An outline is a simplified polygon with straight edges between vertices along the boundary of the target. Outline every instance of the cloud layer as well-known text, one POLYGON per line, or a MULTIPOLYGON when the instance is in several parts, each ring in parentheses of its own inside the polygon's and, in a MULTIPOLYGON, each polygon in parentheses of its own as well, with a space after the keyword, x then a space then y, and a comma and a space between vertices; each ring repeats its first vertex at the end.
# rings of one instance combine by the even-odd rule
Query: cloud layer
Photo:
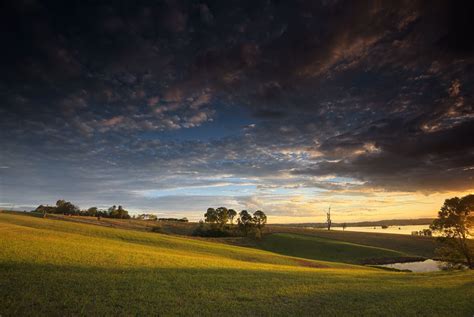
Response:
POLYGON ((191 213, 211 205, 233 204, 243 208, 264 208, 275 215, 292 217, 310 215, 314 207, 340 201, 354 201, 344 211, 363 209, 355 197, 361 195, 372 209, 362 216, 384 218, 383 207, 371 202, 373 193, 411 195, 468 191, 474 189, 474 116, 473 101, 474 73, 473 4, 468 1, 445 2, 401 1, 396 3, 340 1, 134 1, 120 3, 11 1, 2 12, 2 39, 5 49, 1 60, 0 99, 1 154, 0 159, 0 203, 33 204, 52 202, 60 196, 87 204, 109 204, 119 201, 138 209, 191 213))

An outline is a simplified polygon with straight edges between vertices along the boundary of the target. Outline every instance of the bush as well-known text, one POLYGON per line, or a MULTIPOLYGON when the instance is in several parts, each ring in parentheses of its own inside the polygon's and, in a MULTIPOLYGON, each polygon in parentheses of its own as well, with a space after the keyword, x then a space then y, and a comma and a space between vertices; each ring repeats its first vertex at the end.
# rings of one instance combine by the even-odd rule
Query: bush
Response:
POLYGON ((153 232, 157 233, 161 233, 163 232, 161 226, 153 226, 151 230, 153 232))
POLYGON ((193 236, 208 237, 228 237, 233 236, 229 231, 218 229, 220 228, 212 228, 204 229, 200 227, 199 227, 194 230, 192 234, 193 236))
POLYGON ((167 222, 188 222, 188 219, 185 217, 179 219, 177 218, 159 218, 158 221, 167 222))

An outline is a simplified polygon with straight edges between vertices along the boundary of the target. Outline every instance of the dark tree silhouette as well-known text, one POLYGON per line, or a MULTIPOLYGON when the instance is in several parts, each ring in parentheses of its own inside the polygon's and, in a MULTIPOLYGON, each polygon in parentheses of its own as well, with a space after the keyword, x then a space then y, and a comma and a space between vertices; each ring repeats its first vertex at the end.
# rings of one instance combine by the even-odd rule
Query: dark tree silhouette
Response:
POLYGON ((257 210, 253 215, 253 221, 255 224, 256 229, 257 227, 257 238, 261 238, 262 234, 262 231, 267 221, 267 217, 263 211, 259 210, 257 210))
POLYGON ((331 209, 329 206, 329 209, 327 213, 327 229, 330 230, 331 228, 332 223, 330 211, 331 209))
POLYGON ((114 205, 108 208, 108 216, 114 218, 116 217, 117 213, 117 209, 116 205, 114 205))
POLYGON ((50 206, 39 205, 34 211, 43 214, 43 218, 46 218, 46 215, 49 213, 55 213, 56 211, 56 207, 50 206))
POLYGON ((85 213, 87 216, 91 216, 93 217, 97 216, 98 212, 98 208, 96 207, 90 207, 90 209, 89 207, 85 213))
POLYGON ((216 210, 213 208, 208 208, 206 213, 204 214, 205 222, 208 223, 214 224, 215 223, 218 221, 218 216, 216 210))
POLYGON ((229 220, 228 209, 225 207, 220 207, 216 209, 217 217, 217 221, 219 225, 220 228, 223 228, 228 221, 229 220))
POLYGON ((126 219, 130 219, 130 216, 127 210, 120 206, 118 208, 114 205, 107 210, 100 210, 96 207, 91 207, 86 210, 81 210, 76 206, 70 202, 63 200, 59 200, 56 202, 56 206, 45 206, 41 205, 36 208, 34 212, 39 212, 43 213, 43 217, 45 217, 47 213, 62 214, 67 215, 86 216, 97 217, 99 221, 101 217, 115 218, 126 219))
POLYGON ((233 225, 233 221, 236 216, 237 216, 237 212, 233 209, 228 209, 228 215, 231 225, 233 225))
POLYGON ((253 225, 254 225, 252 216, 249 214, 247 210, 243 210, 239 213, 238 224, 238 225, 240 229, 244 234, 246 237, 250 231, 253 227, 253 225))
POLYGON ((56 213, 63 214, 75 215, 79 214, 79 208, 74 205, 70 202, 68 202, 64 200, 58 200, 56 203, 56 213))
POLYGON ((114 218, 125 219, 129 219, 130 217, 127 210, 126 210, 121 206, 119 204, 118 208, 116 205, 111 206, 113 207, 108 208, 108 212, 104 215, 105 217, 114 218))
POLYGON ((119 205, 117 209, 117 218, 124 219, 129 219, 130 217, 127 210, 123 209, 123 207, 119 205))
POLYGON ((448 261, 454 262, 462 260, 467 263, 469 269, 474 269, 474 252, 472 242, 468 240, 472 235, 471 231, 474 226, 474 215, 472 214, 474 210, 474 195, 471 194, 461 198, 455 197, 450 199, 446 199, 438 214, 438 218, 434 220, 430 227, 434 231, 438 232, 442 235, 437 239, 444 245, 438 250, 438 254, 443 258, 448 261))

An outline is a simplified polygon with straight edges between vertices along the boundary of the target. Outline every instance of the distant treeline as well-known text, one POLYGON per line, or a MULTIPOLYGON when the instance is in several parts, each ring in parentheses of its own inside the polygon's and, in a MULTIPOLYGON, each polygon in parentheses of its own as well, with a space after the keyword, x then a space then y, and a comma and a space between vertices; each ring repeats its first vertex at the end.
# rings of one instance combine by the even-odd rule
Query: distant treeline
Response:
POLYGON ((219 237, 241 235, 248 236, 253 233, 257 238, 261 237, 263 229, 267 221, 267 217, 263 211, 259 210, 255 211, 253 215, 246 210, 242 210, 239 214, 233 209, 229 209, 225 207, 221 207, 217 208, 208 208, 206 213, 204 215, 205 220, 200 222, 198 227, 193 234, 197 236, 215 237, 219 237), (233 221, 237 216, 237 227, 235 227, 233 221))
POLYGON ((179 219, 177 218, 158 218, 158 221, 162 221, 175 222, 188 222, 188 219, 185 217, 179 219))
POLYGON ((133 215, 132 218, 134 219, 152 221, 172 222, 186 222, 190 221, 185 217, 181 218, 158 218, 155 214, 151 214, 143 213, 145 214, 133 215))
POLYGON ((159 218, 153 214, 142 214, 130 216, 128 211, 121 206, 114 205, 107 209, 100 209, 96 207, 92 207, 82 210, 72 203, 64 200, 58 200, 55 206, 44 205, 40 205, 33 211, 36 212, 41 213, 45 216, 47 214, 58 214, 78 216, 87 216, 100 218, 102 217, 106 218, 129 219, 134 218, 132 219, 144 220, 168 222, 188 222, 187 217, 179 218, 159 218))
POLYGON ((129 219, 131 218, 127 210, 125 210, 120 204, 118 207, 114 205, 107 209, 99 209, 96 207, 91 207, 85 210, 82 210, 78 207, 70 202, 63 200, 58 200, 55 206, 48 206, 40 205, 33 211, 41 213, 45 216, 47 214, 61 214, 65 215, 86 216, 97 217, 100 219, 101 217, 108 218, 129 219))

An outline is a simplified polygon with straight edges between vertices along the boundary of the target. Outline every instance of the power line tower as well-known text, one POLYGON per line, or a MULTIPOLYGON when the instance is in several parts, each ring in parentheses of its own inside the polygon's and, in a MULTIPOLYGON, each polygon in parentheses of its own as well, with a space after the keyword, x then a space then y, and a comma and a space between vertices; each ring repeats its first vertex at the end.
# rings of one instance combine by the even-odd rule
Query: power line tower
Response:
POLYGON ((331 230, 331 226, 332 222, 331 219, 331 215, 330 210, 331 212, 331 207, 328 208, 327 217, 327 229, 330 230, 331 230))

